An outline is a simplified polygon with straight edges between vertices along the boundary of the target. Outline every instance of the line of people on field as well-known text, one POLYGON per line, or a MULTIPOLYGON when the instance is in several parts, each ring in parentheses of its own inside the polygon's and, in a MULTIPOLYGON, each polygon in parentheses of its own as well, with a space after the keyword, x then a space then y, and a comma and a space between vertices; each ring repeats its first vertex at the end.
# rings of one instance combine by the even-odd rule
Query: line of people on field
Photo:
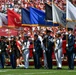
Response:
MULTIPOLYGON (((46 34, 44 35, 40 35, 40 33, 35 33, 34 36, 34 40, 30 41, 28 36, 26 33, 23 38, 19 37, 11 37, 11 38, 10 42, 7 38, 3 37, 1 37, 0 42, 0 59, 2 67, 3 69, 4 67, 4 57, 6 54, 7 58, 10 57, 10 60, 12 68, 20 67, 20 64, 23 65, 22 60, 22 55, 24 59, 24 67, 25 69, 29 68, 29 54, 30 50, 29 52, 29 47, 32 42, 33 46, 33 53, 34 65, 36 69, 40 69, 42 67, 41 60, 43 54, 44 58, 44 67, 48 69, 52 69, 53 68, 52 57, 52 53, 54 49, 54 51, 57 64, 57 69, 62 69, 62 57, 61 59, 62 55, 62 39, 63 41, 61 33, 59 32, 56 33, 55 37, 54 37, 50 35, 52 32, 53 31, 47 30, 46 29, 46 34), (8 55, 9 53, 9 57, 8 55)), ((66 36, 67 41, 66 48, 67 52, 67 56, 68 60, 69 69, 74 69, 74 60, 73 56, 74 50, 74 37, 72 33, 72 29, 69 29, 68 34, 66 32, 67 38, 66 36)))
POLYGON ((15 68, 21 66, 19 65, 23 65, 22 60, 22 56, 21 45, 21 41, 20 43, 21 39, 20 37, 15 37, 7 38, 3 36, 1 36, 0 41, 0 56, 1 68, 4 68, 5 62, 5 57, 6 59, 10 58, 10 60, 12 68, 15 68))
POLYGON ((59 32, 56 33, 55 37, 54 37, 50 35, 52 32, 53 31, 48 30, 47 29, 46 34, 43 38, 43 40, 41 39, 39 35, 35 34, 34 37, 35 37, 34 42, 34 50, 33 48, 34 54, 34 58, 35 68, 39 68, 37 69, 41 68, 40 57, 41 57, 40 53, 41 54, 39 51, 43 50, 44 60, 44 64, 45 68, 50 69, 54 68, 53 67, 52 60, 52 54, 54 49, 54 52, 57 64, 57 69, 62 69, 62 40, 65 39, 66 39, 66 49, 68 61, 69 69, 74 69, 74 56, 73 58, 74 50, 74 44, 75 44, 73 32, 72 33, 73 29, 69 28, 68 30, 68 34, 66 31, 66 37, 65 34, 63 38, 62 39, 62 34, 59 32))

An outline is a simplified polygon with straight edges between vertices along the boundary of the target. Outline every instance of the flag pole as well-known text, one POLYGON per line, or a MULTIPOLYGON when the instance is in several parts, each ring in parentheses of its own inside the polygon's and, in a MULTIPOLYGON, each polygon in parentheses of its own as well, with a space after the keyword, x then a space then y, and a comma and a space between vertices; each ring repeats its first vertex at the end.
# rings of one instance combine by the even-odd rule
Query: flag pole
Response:
POLYGON ((11 42, 10 37, 10 28, 8 26, 8 31, 9 43, 9 51, 11 54, 11 49, 10 40, 11 42))
MULTIPOLYGON (((66 18, 66 52, 68 49, 68 23, 67 25, 68 22, 66 18)), ((66 1, 66 6, 67 6, 67 0, 66 1)), ((67 12, 67 9, 66 10, 67 12)), ((67 8, 67 7, 66 7, 66 8, 67 8)))
MULTIPOLYGON (((32 36, 33 36, 31 37, 32 39, 31 39, 32 40, 32 48, 33 48, 33 50, 34 50, 34 32, 33 32, 33 27, 32 24, 31 25, 29 24, 29 27, 31 27, 30 31, 32 36)), ((34 51, 33 52, 34 52, 34 51)))
POLYGON ((68 25, 66 23, 66 51, 68 48, 68 25))

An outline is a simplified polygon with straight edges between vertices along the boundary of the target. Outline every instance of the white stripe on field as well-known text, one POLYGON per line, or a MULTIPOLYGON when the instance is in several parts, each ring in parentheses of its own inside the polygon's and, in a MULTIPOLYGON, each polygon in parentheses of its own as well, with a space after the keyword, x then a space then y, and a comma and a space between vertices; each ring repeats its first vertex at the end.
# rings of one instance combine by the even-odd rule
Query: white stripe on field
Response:
POLYGON ((24 75, 31 75, 42 74, 52 74, 57 72, 37 72, 35 73, 24 73, 24 75))
MULTIPOLYGON (((52 74, 57 72, 35 72, 37 73, 32 72, 31 73, 27 73, 19 74, 17 75, 31 75, 42 74, 52 74)), ((1 70, 0 72, 7 72, 9 70, 3 71, 1 70)), ((8 75, 15 75, 13 74, 5 74, 8 75)))
POLYGON ((0 72, 7 72, 9 70, 0 70, 0 72))
POLYGON ((71 73, 75 72, 76 72, 76 71, 70 70, 72 71, 67 71, 69 72, 73 72, 71 73))

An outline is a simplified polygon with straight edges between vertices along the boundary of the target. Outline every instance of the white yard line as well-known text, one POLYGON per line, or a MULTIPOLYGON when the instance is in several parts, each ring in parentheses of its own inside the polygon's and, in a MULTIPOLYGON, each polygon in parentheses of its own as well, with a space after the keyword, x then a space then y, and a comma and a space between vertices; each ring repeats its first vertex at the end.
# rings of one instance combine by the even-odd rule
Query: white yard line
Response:
MULTIPOLYGON (((54 72, 38 72, 34 73, 34 72, 29 73, 25 73, 19 74, 17 75, 31 75, 42 74, 42 75, 45 74, 52 74, 56 73, 56 71, 54 72)), ((6 71, 0 70, 0 72, 6 72, 10 70, 4 70, 6 71)), ((8 75, 15 75, 13 74, 5 74, 8 75)))
POLYGON ((8 75, 15 75, 13 74, 5 74, 8 75))
POLYGON ((76 71, 70 70, 72 71, 67 71, 72 73, 76 72, 76 71))
POLYGON ((0 70, 0 72, 6 72, 10 70, 8 70, 0 70))
POLYGON ((11 71, 15 71, 13 70, 8 70, 2 69, 4 70, 0 70, 0 73, 11 71))
POLYGON ((33 73, 24 73, 24 75, 31 75, 42 74, 52 74, 57 72, 35 72, 37 73, 31 72, 33 73))

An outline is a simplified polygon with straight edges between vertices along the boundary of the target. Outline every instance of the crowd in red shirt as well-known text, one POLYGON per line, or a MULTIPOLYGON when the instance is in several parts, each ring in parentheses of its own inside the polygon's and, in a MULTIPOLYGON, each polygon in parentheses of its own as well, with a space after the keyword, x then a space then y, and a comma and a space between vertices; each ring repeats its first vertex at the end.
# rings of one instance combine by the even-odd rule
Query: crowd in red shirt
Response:
MULTIPOLYGON (((44 11, 45 7, 45 4, 43 3, 47 2, 49 4, 53 3, 52 2, 52 0, 0 0, 0 11, 2 12, 7 11, 7 8, 11 8, 17 10, 15 11, 19 12, 19 9, 23 8, 27 8, 27 9, 31 6, 44 11)), ((54 0, 54 3, 56 3, 58 7, 59 7, 63 10, 65 10, 66 6, 66 0, 54 0)), ((69 0, 73 2, 72 3, 76 6, 76 0, 69 0)))

